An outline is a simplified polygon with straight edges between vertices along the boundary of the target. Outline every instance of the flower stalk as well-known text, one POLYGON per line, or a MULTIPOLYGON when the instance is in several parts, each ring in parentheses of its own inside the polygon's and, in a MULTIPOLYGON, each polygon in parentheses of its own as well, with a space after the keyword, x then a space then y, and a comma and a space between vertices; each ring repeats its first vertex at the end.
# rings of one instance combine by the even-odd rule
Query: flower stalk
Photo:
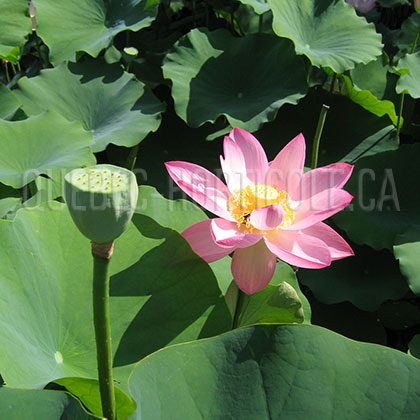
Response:
POLYGON ((240 318, 244 305, 246 297, 244 292, 236 286, 237 292, 237 298, 233 320, 232 329, 235 329, 239 327, 240 323, 240 318))
POLYGON ((327 113, 330 107, 327 105, 323 104, 321 110, 315 135, 313 146, 311 166, 311 170, 317 168, 319 151, 320 140, 325 122, 327 113))
POLYGON ((103 416, 109 420, 116 420, 116 409, 115 396, 112 372, 112 349, 110 319, 109 304, 109 264, 112 256, 113 242, 106 244, 97 244, 92 241, 93 269, 93 306, 94 322, 97 356, 98 373, 103 416))
POLYGON ((93 261, 93 311, 97 358, 98 373, 103 415, 107 420, 117 420, 115 396, 112 372, 112 350, 109 303, 109 265, 113 252, 114 242, 126 229, 132 217, 137 204, 138 192, 138 187, 135 176, 131 171, 112 165, 95 165, 95 166, 75 169, 64 176, 65 187, 64 192, 66 202, 71 216, 75 224, 81 233, 91 241, 93 261))

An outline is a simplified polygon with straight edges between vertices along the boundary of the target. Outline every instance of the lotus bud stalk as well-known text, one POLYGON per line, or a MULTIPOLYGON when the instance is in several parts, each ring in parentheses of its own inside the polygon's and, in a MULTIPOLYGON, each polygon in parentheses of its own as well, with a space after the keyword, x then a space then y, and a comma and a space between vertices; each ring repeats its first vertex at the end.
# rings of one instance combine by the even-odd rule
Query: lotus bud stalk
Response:
POLYGON ((90 167, 76 169, 66 174, 64 180, 65 186, 64 193, 71 217, 82 234, 92 241, 93 269, 93 309, 97 355, 98 373, 103 416, 109 420, 117 420, 115 396, 112 373, 112 351, 109 306, 109 263, 113 252, 114 242, 126 229, 132 217, 137 204, 138 192, 138 187, 135 176, 132 172, 126 169, 111 165, 98 165, 90 167))

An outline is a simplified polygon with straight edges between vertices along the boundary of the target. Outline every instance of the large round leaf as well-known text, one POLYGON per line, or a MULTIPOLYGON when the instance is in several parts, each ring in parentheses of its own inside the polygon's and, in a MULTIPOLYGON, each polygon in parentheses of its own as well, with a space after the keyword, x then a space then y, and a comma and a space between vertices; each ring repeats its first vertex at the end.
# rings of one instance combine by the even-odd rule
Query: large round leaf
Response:
POLYGON ((405 295, 408 291, 407 283, 398 270, 398 264, 392 257, 389 251, 376 252, 368 247, 354 247, 355 256, 338 261, 334 261, 331 266, 320 270, 299 270, 298 276, 301 282, 311 289, 317 299, 323 303, 332 304, 348 301, 360 309, 367 311, 372 311, 378 309, 381 303, 389 299, 398 299, 405 295))
MULTIPOLYGON (((194 203, 183 199, 175 200, 169 200, 161 196, 154 187, 147 185, 141 185, 139 188, 139 199, 135 212, 152 218, 163 227, 169 227, 180 233, 192 224, 207 218, 206 214, 194 203)), ((232 276, 230 267, 232 261, 228 256, 219 260, 210 263, 212 270, 217 279, 219 287, 222 293, 225 294, 232 280, 232 276)))
POLYGON ((172 80, 172 92, 175 102, 175 108, 178 115, 191 126, 197 127, 208 121, 214 122, 220 114, 224 114, 232 126, 238 126, 252 131, 258 128, 265 122, 272 120, 281 106, 286 103, 295 103, 306 94, 307 86, 303 60, 295 56, 292 44, 286 40, 280 40, 276 36, 267 34, 252 34, 242 38, 235 38, 224 30, 209 32, 197 29, 190 32, 176 44, 172 52, 167 55, 163 67, 164 76, 172 80))
POLYGON ((420 198, 416 181, 418 177, 418 161, 420 157, 420 143, 412 145, 402 145, 398 150, 381 153, 360 159, 356 162, 355 169, 345 188, 355 197, 352 202, 346 209, 334 216, 335 221, 350 237, 354 241, 360 244, 366 244, 376 249, 388 248, 392 250, 396 235, 410 228, 414 224, 420 224, 420 198))
POLYGON ((15 113, 21 106, 20 102, 11 92, 5 85, 0 84, 0 119, 8 119, 12 117, 15 113))
POLYGON ((366 22, 365 18, 357 16, 352 6, 341 0, 301 0, 297 1, 281 0, 267 0, 273 13, 273 29, 278 36, 293 39, 297 53, 306 55, 315 66, 332 68, 336 73, 341 73, 352 68, 359 63, 367 63, 382 53, 381 36, 376 33, 374 25, 366 22))
POLYGON ((66 0, 33 0, 37 10, 37 32, 50 49, 49 59, 55 66, 63 61, 74 60, 76 51, 85 51, 91 55, 96 57, 102 49, 108 47, 115 34, 128 29, 137 31, 150 25, 156 15, 158 0, 74 0, 70 2, 66 0))
POLYGON ((415 419, 420 409, 420 362, 412 357, 392 349, 368 343, 359 343, 319 327, 308 325, 259 326, 240 329, 213 338, 166 348, 141 361, 134 370, 129 383, 130 389, 138 404, 138 411, 130 418, 151 420, 174 419, 227 419, 244 420, 345 418, 350 419, 415 419))
POLYGON ((267 2, 267 0, 238 0, 243 4, 245 4, 250 6, 254 9, 256 13, 260 15, 270 10, 270 8, 267 2))
POLYGON ((402 273, 407 279, 408 284, 411 290, 418 295, 420 295, 420 226, 418 225, 411 226, 405 231, 397 235, 395 241, 394 248, 393 248, 395 257, 399 260, 400 269, 402 273))
MULTIPOLYGON (((89 241, 81 235, 71 220, 65 205, 53 201, 35 208, 19 210, 13 222, 0 219, 0 287, 2 291, 0 302, 0 328, 2 332, 0 343, 0 371, 7 384, 16 387, 40 388, 50 381, 65 377, 96 378, 96 359, 91 302, 92 264, 89 241)), ((115 375, 119 386, 124 388, 130 365, 150 353, 169 344, 182 342, 219 333, 231 327, 231 318, 214 276, 207 264, 193 253, 186 241, 171 229, 163 228, 147 216, 135 215, 127 231, 116 241, 114 255, 111 265, 111 316, 115 375)))
POLYGON ((14 55, 16 59, 12 59, 11 61, 16 62, 19 55, 19 50, 25 44, 27 35, 32 32, 32 24, 29 15, 28 0, 14 0, 12 1, 0 1, 0 26, 2 29, 0 32, 0 58, 5 58, 10 59, 10 55, 14 47, 18 47, 18 52, 14 55))
POLYGON ((181 199, 179 200, 169 200, 161 196, 154 187, 147 185, 141 185, 139 188, 139 198, 135 212, 152 218, 160 225, 164 227, 169 227, 180 233, 192 224, 207 218, 206 214, 193 202, 181 199))
POLYGON ((396 88, 397 93, 408 93, 412 97, 416 99, 420 97, 420 52, 418 52, 414 54, 408 54, 404 57, 398 62, 398 67, 399 71, 403 73, 397 83, 396 88))
POLYGON ((22 200, 21 193, 20 195, 19 191, 5 185, 0 184, 0 218, 6 217, 6 214, 14 210, 21 204, 22 200))
POLYGON ((92 420, 97 418, 84 411, 79 403, 66 392, 45 390, 25 390, 2 387, 0 390, 0 412, 4 420, 36 420, 40 419, 45 420, 92 420))
POLYGON ((373 312, 363 311, 348 302, 336 304, 322 304, 315 299, 311 299, 312 319, 312 324, 324 327, 354 340, 379 344, 387 345, 387 337, 385 329, 379 321, 377 313, 373 312))
POLYGON ((77 120, 81 121, 85 129, 92 131, 95 143, 92 147, 93 151, 97 152, 105 149, 109 143, 128 147, 136 145, 151 131, 155 131, 160 123, 160 114, 163 109, 162 103, 131 74, 124 72, 119 65, 108 65, 101 61, 87 61, 83 63, 64 63, 53 69, 43 70, 39 76, 31 78, 22 78, 19 82, 19 89, 12 91, 23 104, 24 111, 29 115, 34 115, 44 110, 53 109, 61 114, 70 121, 77 120))
POLYGON ((0 148, 2 152, 0 156, 0 181, 15 188, 20 188, 34 180, 41 174, 52 176, 53 171, 64 171, 85 165, 93 165, 96 161, 89 147, 93 143, 92 135, 84 130, 79 122, 70 122, 55 112, 51 111, 20 121, 12 122, 0 120, 0 148))

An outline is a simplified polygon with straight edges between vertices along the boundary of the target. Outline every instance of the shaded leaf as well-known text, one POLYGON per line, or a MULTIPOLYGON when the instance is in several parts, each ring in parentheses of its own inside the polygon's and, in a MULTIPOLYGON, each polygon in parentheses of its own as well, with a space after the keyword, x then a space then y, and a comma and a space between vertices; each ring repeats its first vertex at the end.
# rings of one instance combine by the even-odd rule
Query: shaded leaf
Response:
POLYGON ((320 270, 310 270, 300 269, 298 275, 301 282, 311 289, 317 299, 323 303, 331 304, 349 301, 358 308, 367 311, 378 309, 381 303, 389 299, 398 299, 405 295, 408 290, 406 282, 399 272, 397 262, 393 260, 388 251, 376 252, 366 247, 353 247, 356 256, 333 262, 331 266, 320 270))
POLYGON ((239 329, 213 338, 166 348, 141 361, 134 370, 129 382, 130 390, 139 405, 133 419, 224 419, 231 418, 237 420, 285 418, 333 418, 335 414, 352 413, 348 418, 395 418, 414 419, 420 407, 420 397, 417 391, 420 385, 420 361, 395 350, 373 344, 356 342, 319 327, 308 325, 285 325, 281 326, 258 326, 239 329))
POLYGON ((321 326, 355 340, 386 345, 387 343, 387 337, 385 329, 379 321, 376 312, 363 311, 357 308, 350 303, 346 302, 337 304, 322 304, 315 299, 311 299, 311 305, 313 312, 312 320, 313 324, 321 326))
POLYGON ((392 125, 391 125, 380 130, 376 133, 370 136, 365 139, 349 153, 340 160, 347 162, 354 163, 360 158, 370 156, 387 151, 397 150, 399 146, 399 140, 396 135, 396 128, 392 125))
MULTIPOLYGON (((420 26, 420 16, 418 13, 414 12, 411 16, 402 23, 401 29, 395 42, 395 45, 403 52, 410 53, 412 49, 417 32, 420 26)), ((417 44, 415 52, 419 50, 420 46, 417 44)))
POLYGON ((410 354, 418 359, 420 359, 420 334, 416 334, 409 343, 409 354, 410 354))
POLYGON ((399 260, 399 264, 402 274, 406 277, 409 287, 416 294, 420 294, 420 263, 419 259, 420 253, 420 226, 418 225, 411 226, 405 231, 397 235, 393 249, 395 258, 399 260))
POLYGON ((208 121, 214 122, 221 114, 225 115, 231 125, 253 130, 259 128, 263 123, 273 119, 282 105, 286 103, 295 103, 306 94, 307 86, 303 61, 294 54, 291 43, 268 34, 251 34, 241 38, 235 38, 223 29, 211 32, 195 29, 176 43, 173 51, 169 53, 164 61, 163 69, 164 77, 172 80, 172 92, 175 102, 175 109, 178 115, 192 127, 197 127, 208 121), (253 60, 248 60, 251 55, 253 60))
POLYGON ((345 188, 356 197, 346 209, 334 216, 334 220, 349 236, 352 240, 360 244, 366 244, 376 249, 387 248, 391 250, 394 244, 396 235, 405 231, 415 224, 420 224, 420 198, 416 182, 412 182, 417 178, 417 167, 420 156, 420 143, 411 145, 402 145, 398 150, 386 152, 362 158, 357 161, 352 175, 345 188))
POLYGON ((40 419, 45 420, 92 420, 97 418, 85 412, 77 401, 66 392, 45 390, 23 390, 6 387, 0 388, 0 410, 4 419, 11 420, 36 420, 40 419))
POLYGON ((395 330, 405 330, 412 327, 417 324, 420 324, 420 309, 411 303, 406 301, 389 301, 382 304, 378 311, 378 317, 383 325, 388 328, 395 330))
MULTIPOLYGON (((63 378, 54 382, 65 387, 70 392, 77 395, 87 409, 91 412, 101 416, 102 410, 102 406, 99 388, 99 382, 95 380, 83 378, 63 378)), ((117 387, 115 387, 115 397, 117 418, 124 419, 130 416, 135 410, 136 406, 134 402, 131 398, 117 387)))

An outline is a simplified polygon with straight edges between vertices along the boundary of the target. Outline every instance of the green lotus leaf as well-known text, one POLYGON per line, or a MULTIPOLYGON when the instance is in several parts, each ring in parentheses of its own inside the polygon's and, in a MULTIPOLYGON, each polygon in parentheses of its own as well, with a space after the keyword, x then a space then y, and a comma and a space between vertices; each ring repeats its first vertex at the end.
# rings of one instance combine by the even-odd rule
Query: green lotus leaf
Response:
POLYGON ((173 229, 180 233, 191 225, 207 218, 206 214, 194 203, 185 199, 171 200, 162 197, 154 187, 147 185, 141 185, 139 188, 139 199, 137 203, 137 207, 135 213, 144 215, 154 219, 159 225, 173 229))
POLYGON ((72 397, 67 392, 46 390, 29 390, 15 389, 3 386, 0 390, 0 411, 4 420, 33 420, 37 419, 48 420, 91 420, 99 418, 87 413, 81 406, 79 402, 72 397))
POLYGON ((10 119, 16 112, 21 106, 20 102, 5 85, 0 84, 0 119, 10 119))
MULTIPOLYGON (((327 116, 322 135, 319 157, 319 166, 327 165, 341 160, 369 138, 375 135, 386 128, 388 129, 372 141, 379 146, 386 138, 385 133, 395 130, 386 116, 380 118, 362 108, 344 95, 331 94, 324 90, 316 89, 311 89, 306 97, 301 100, 297 106, 285 105, 279 113, 275 121, 264 125, 259 131, 253 134, 262 142, 270 160, 274 158, 280 149, 288 143, 297 133, 302 132, 306 140, 306 165, 310 167, 310 159, 312 152, 312 146, 320 111, 323 104, 329 105, 330 109, 327 116)), ((365 153, 370 147, 362 147, 365 153)), ((394 142, 398 147, 398 142, 394 142)))
MULTIPOLYGON (((411 16, 402 23, 400 33, 399 31, 398 36, 395 41, 395 45, 399 48, 401 53, 409 53, 413 50, 414 41, 416 38, 417 32, 420 25, 420 16, 418 13, 414 12, 411 16)), ((420 48, 418 42, 414 52, 417 52, 420 48)))
POLYGON ((420 52, 412 54, 407 54, 406 56, 399 60, 397 69, 403 72, 402 73, 397 83, 396 88, 397 93, 406 93, 415 99, 420 98, 420 52))
POLYGON ((420 309, 414 304, 407 301, 389 301, 382 304, 377 313, 378 318, 385 327, 394 330, 406 330, 420 324, 420 309))
MULTIPOLYGON (((59 385, 64 386, 68 391, 77 395, 82 400, 85 407, 92 413, 102 413, 102 407, 100 395, 99 384, 97 380, 82 378, 63 378, 54 382, 59 385)), ((135 411, 135 404, 129 396, 118 388, 115 388, 115 393, 117 417, 119 419, 126 419, 135 411)))
POLYGON ((22 201, 21 194, 16 190, 12 188, 2 184, 0 184, 0 218, 4 217, 10 212, 12 212, 19 207, 22 201))
POLYGON ((3 58, 16 64, 20 57, 20 53, 21 49, 26 42, 28 34, 32 33, 32 24, 29 15, 28 0, 14 0, 12 1, 0 1, 0 26, 2 30, 0 33, 0 58, 3 58))
POLYGON ((204 419, 267 420, 276 418, 293 419, 314 419, 339 418, 360 419, 365 418, 414 419, 420 409, 420 361, 399 351, 374 344, 356 342, 322 328, 309 325, 286 325, 282 326, 257 326, 238 329, 216 337, 166 348, 139 362, 131 375, 129 384, 130 390, 138 405, 134 419, 145 418, 149 420, 174 419, 204 419))
MULTIPOLYGON (((0 287, 2 291, 0 302, 0 328, 2 332, 0 343, 0 371, 8 386, 23 388, 41 388, 47 383, 61 378, 76 377, 97 379, 97 371, 92 308, 92 271, 90 243, 80 233, 71 219, 65 204, 49 202, 33 208, 19 210, 13 221, 0 220, 0 287)), ((187 242, 175 231, 162 227, 147 216, 135 214, 125 233, 115 241, 114 253, 110 267, 111 273, 110 302, 115 384, 124 390, 133 363, 164 346, 220 333, 230 328, 232 320, 214 276, 208 265, 192 252, 187 242)), ((71 392, 81 398, 86 389, 83 385, 80 396, 74 387, 71 392)))
POLYGON ((395 236, 409 229, 414 225, 420 224, 420 197, 418 190, 417 183, 412 181, 417 179, 417 163, 420 156, 420 143, 411 145, 401 145, 398 150, 381 153, 359 159, 356 163, 352 176, 345 187, 355 198, 347 208, 333 217, 336 224, 348 234, 351 239, 357 243, 369 245, 375 249, 387 248, 391 250, 395 242, 395 236))
POLYGON ((410 225, 406 231, 402 232, 396 236, 395 243, 393 249, 395 257, 399 260, 400 269, 402 274, 406 277, 409 287, 415 294, 420 295, 420 264, 419 260, 420 244, 420 225, 410 225))
POLYGON ((416 334, 409 343, 409 354, 410 354, 418 359, 420 359, 420 334, 416 334))
POLYGON ((378 319, 377 312, 363 311, 348 302, 336 304, 322 304, 315 299, 311 299, 312 319, 313 324, 326 328, 354 340, 379 344, 387 345, 387 336, 386 331, 378 319))
POLYGON ((66 171, 84 165, 90 165, 95 163, 95 158, 89 147, 93 142, 91 134, 83 130, 80 122, 69 122, 61 116, 51 110, 40 115, 31 117, 25 120, 12 122, 0 120, 0 147, 2 151, 0 155, 0 181, 15 188, 20 188, 34 180, 41 174, 51 175, 53 170, 66 171))
MULTIPOLYGON (((376 97, 373 93, 368 90, 361 90, 354 86, 349 76, 343 75, 347 88, 349 98, 367 110, 380 117, 387 115, 396 127, 398 118, 395 109, 394 103, 388 100, 381 100, 376 97)), ((400 120, 400 125, 402 125, 404 121, 400 120)))
POLYGON ((274 119, 279 108, 286 103, 295 103, 306 94, 307 86, 303 60, 294 55, 293 46, 289 41, 278 39, 275 35, 263 34, 251 34, 241 38, 235 38, 224 29, 211 32, 195 29, 176 43, 174 49, 169 53, 164 61, 163 69, 164 77, 172 80, 172 92, 175 102, 175 109, 178 115, 192 127, 197 127, 208 121, 214 122, 221 114, 225 115, 230 124, 252 131, 260 127, 263 123, 274 119))
POLYGON ((91 130, 95 141, 91 149, 95 152, 104 150, 109 143, 130 147, 135 145, 145 138, 148 133, 157 129, 160 124, 160 115, 163 110, 163 104, 131 74, 124 72, 118 64, 110 65, 100 62, 90 60, 82 63, 64 63, 53 69, 43 70, 39 76, 20 79, 18 86, 13 92, 18 99, 23 103, 23 110, 29 115, 36 115, 42 110, 54 109, 70 121, 76 120, 81 121, 85 130, 91 130))
POLYGON ((243 4, 248 5, 252 7, 255 11, 256 13, 260 15, 270 10, 270 8, 267 2, 267 0, 238 0, 243 4))
POLYGON ((37 10, 37 32, 50 49, 49 60, 55 65, 68 60, 74 61, 76 51, 84 51, 94 57, 98 55, 102 49, 107 48, 115 35, 127 29, 137 31, 150 25, 157 13, 158 0, 75 0, 71 2, 64 0, 34 0, 37 10))
POLYGON ((366 138, 358 145, 341 159, 343 162, 355 163, 358 159, 387 151, 397 150, 399 146, 399 139, 396 134, 396 128, 392 124, 371 135, 366 138))
POLYGON ((302 0, 298 1, 280 0, 267 0, 273 13, 273 30, 279 36, 293 40, 297 53, 306 55, 311 61, 313 65, 320 67, 329 67, 337 73, 341 73, 352 68, 359 63, 367 63, 382 53, 381 36, 375 32, 375 25, 367 23, 365 18, 357 16, 353 7, 342 0, 302 0))
POLYGON ((378 309, 381 303, 389 299, 395 300, 403 297, 408 291, 407 283, 399 271, 398 264, 387 250, 379 252, 374 251, 368 247, 353 247, 356 256, 338 261, 334 261, 331 266, 320 270, 310 270, 300 269, 298 273, 299 280, 312 291, 315 297, 322 303, 333 304, 348 301, 358 308, 365 311, 372 311, 378 309))
MULTIPOLYGON (((278 324, 289 323, 302 323, 304 319, 304 314, 301 302, 297 293, 293 287, 285 281, 277 285, 267 285, 262 291, 249 295, 242 295, 240 303, 238 318, 235 327, 239 327, 256 324, 265 323, 274 323, 278 324)), ((229 297, 232 300, 237 301, 238 288, 234 287, 236 300, 229 297)), ((225 297, 228 299, 229 289, 225 297)))

